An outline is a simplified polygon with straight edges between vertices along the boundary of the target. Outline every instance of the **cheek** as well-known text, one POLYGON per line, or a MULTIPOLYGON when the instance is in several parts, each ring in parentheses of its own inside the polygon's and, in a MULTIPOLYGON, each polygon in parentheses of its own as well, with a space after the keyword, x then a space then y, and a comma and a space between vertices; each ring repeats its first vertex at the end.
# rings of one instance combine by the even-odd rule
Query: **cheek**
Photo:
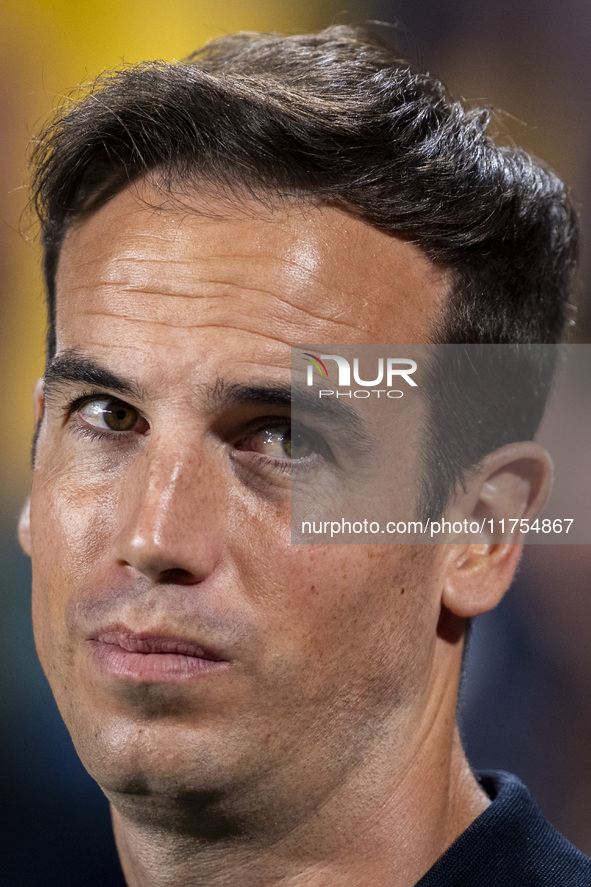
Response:
POLYGON ((65 608, 73 590, 86 584, 97 567, 98 562, 108 550, 108 542, 113 513, 113 498, 100 486, 76 477, 64 475, 51 477, 37 472, 34 479, 31 501, 31 557, 33 576, 33 626, 39 656, 46 671, 52 670, 57 647, 65 643, 65 608))
POLYGON ((322 546, 281 544, 279 540, 255 564, 252 547, 249 565, 243 564, 242 583, 246 593, 260 598, 267 638, 273 641, 268 657, 283 664, 286 680, 298 680, 301 694, 319 699, 358 692, 388 696, 391 702, 407 696, 428 673, 428 665, 433 652, 438 614, 437 598, 430 580, 433 546, 423 556, 410 546, 322 546))

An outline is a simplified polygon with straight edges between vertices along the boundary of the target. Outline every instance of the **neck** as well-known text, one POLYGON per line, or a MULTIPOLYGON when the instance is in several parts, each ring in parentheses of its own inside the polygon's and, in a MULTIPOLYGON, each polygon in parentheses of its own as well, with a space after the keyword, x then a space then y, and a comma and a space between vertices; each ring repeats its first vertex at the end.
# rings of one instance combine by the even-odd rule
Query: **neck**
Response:
POLYGON ((407 751, 406 755, 392 754, 392 745, 381 744, 367 755, 361 767, 304 818, 283 831, 274 819, 267 829, 252 830, 242 839, 237 829, 231 839, 191 834, 160 814, 141 815, 129 805, 118 803, 112 809, 116 839, 128 887, 215 887, 239 883, 244 887, 355 887, 369 883, 377 887, 412 887, 489 803, 470 771, 456 730, 449 726, 455 704, 455 689, 433 709, 426 708, 412 744, 400 743, 407 751))

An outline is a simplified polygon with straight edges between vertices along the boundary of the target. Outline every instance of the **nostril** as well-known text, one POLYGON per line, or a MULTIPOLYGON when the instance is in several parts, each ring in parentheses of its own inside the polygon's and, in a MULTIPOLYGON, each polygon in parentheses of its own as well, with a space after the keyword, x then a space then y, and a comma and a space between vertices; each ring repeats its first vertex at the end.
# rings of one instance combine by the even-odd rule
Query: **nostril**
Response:
POLYGON ((172 568, 161 572, 158 577, 158 582, 161 584, 186 585, 192 585, 198 583, 199 579, 193 574, 187 570, 176 568, 172 568))

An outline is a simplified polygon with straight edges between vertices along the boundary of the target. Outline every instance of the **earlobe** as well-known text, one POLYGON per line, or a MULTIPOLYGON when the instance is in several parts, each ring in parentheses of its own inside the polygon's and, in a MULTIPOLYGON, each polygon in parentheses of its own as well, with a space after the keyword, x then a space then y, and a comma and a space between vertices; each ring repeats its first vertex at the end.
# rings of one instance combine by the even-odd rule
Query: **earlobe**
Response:
POLYGON ((30 521, 30 497, 28 497, 20 515, 18 527, 18 536, 19 542, 23 550, 27 555, 31 556, 31 544, 30 521))
POLYGON ((512 581, 521 553, 523 540, 522 521, 526 525, 536 517, 548 498, 552 479, 552 464, 546 451, 535 442, 520 442, 505 446, 487 456, 480 465, 479 470, 469 477, 465 493, 455 500, 449 510, 449 520, 482 529, 475 536, 465 535, 457 542, 450 544, 446 559, 442 603, 457 616, 471 618, 494 608, 501 599, 512 581))

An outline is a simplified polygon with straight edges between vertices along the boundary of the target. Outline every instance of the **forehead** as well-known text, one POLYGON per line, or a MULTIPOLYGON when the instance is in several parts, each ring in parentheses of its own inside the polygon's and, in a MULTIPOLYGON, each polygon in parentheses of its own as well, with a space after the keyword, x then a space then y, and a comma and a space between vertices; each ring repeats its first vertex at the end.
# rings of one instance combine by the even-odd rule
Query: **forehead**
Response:
POLYGON ((70 230, 62 248, 57 277, 57 347, 70 347, 94 325, 109 318, 114 347, 121 338, 146 333, 141 324, 177 329, 177 345, 191 329, 233 330, 236 335, 258 337, 261 345, 307 342, 354 343, 428 341, 447 292, 446 275, 410 243, 380 231, 339 208, 293 205, 270 209, 253 200, 234 205, 216 195, 190 195, 171 201, 145 184, 125 190, 70 230))

